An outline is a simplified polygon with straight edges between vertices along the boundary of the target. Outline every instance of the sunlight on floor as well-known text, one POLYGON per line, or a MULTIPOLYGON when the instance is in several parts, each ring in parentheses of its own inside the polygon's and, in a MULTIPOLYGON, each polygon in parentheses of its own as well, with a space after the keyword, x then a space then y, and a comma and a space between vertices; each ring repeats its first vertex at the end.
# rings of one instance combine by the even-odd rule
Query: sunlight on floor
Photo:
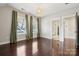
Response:
POLYGON ((38 46, 37 41, 34 41, 32 45, 32 53, 35 54, 36 54, 36 53, 38 50, 37 44, 38 46))
POLYGON ((25 51, 26 47, 23 45, 24 46, 19 46, 17 49, 17 56, 25 56, 26 55, 25 51))

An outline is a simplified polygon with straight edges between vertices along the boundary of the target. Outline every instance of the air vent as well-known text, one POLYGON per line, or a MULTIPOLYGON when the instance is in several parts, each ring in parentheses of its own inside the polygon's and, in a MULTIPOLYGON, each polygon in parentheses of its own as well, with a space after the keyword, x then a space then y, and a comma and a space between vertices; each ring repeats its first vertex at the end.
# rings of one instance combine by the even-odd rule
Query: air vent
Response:
POLYGON ((21 10, 26 10, 23 8, 21 8, 21 10))
POLYGON ((65 3, 65 5, 69 5, 71 3, 65 3))

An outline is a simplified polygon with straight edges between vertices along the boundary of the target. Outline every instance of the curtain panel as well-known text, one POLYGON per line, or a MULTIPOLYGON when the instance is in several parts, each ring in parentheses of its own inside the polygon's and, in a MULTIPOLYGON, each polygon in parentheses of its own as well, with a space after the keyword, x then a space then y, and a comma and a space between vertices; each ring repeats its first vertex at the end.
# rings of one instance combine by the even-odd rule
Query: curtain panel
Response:
POLYGON ((33 37, 33 18, 34 17, 30 16, 30 39, 34 38, 33 37))
POLYGON ((26 39, 29 39, 29 24, 28 19, 28 15, 25 15, 26 21, 26 30, 27 34, 26 35, 26 39))
POLYGON ((17 30, 16 32, 17 28, 17 12, 13 10, 12 13, 12 21, 11 28, 10 39, 10 43, 16 43, 17 41, 17 34, 16 36, 17 32, 16 34, 17 30))

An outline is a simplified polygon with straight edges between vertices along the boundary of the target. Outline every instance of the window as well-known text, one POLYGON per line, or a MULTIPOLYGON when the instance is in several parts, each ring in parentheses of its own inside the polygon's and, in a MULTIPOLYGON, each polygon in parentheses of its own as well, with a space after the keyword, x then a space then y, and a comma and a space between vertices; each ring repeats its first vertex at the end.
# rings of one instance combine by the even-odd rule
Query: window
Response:
POLYGON ((25 34, 26 32, 26 23, 25 16, 21 15, 18 15, 17 26, 17 34, 25 34))
POLYGON ((33 21, 33 33, 37 33, 37 20, 34 16, 33 21))

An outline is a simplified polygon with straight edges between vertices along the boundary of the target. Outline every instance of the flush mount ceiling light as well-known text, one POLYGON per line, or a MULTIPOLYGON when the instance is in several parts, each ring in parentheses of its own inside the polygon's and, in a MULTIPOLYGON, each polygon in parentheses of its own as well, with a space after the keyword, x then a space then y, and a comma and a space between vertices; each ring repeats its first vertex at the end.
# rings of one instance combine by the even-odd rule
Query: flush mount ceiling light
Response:
POLYGON ((39 9, 36 11, 39 13, 42 11, 39 9))
POLYGON ((38 5, 36 11, 38 16, 42 16, 43 12, 43 9, 41 5, 38 5))

